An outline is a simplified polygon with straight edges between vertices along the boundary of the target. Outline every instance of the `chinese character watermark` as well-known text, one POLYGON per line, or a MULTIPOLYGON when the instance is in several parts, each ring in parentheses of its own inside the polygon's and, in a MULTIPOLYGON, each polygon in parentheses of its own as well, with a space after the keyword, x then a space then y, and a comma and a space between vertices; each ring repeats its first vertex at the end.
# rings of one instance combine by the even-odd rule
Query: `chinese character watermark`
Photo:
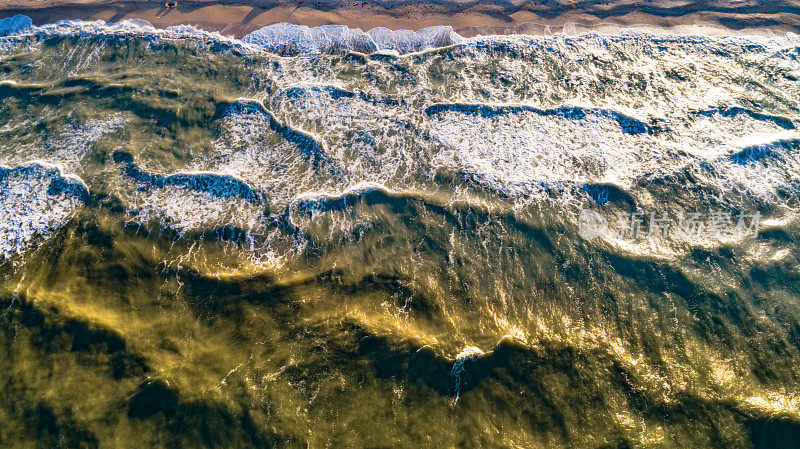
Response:
POLYGON ((677 238, 681 239, 704 238, 716 239, 757 237, 762 215, 757 211, 750 214, 716 210, 707 213, 695 212, 683 212, 671 217, 668 213, 619 212, 615 220, 609 220, 598 212, 589 209, 585 209, 580 212, 578 219, 578 231, 580 236, 588 241, 600 237, 609 237, 618 239, 635 240, 650 238, 677 238))

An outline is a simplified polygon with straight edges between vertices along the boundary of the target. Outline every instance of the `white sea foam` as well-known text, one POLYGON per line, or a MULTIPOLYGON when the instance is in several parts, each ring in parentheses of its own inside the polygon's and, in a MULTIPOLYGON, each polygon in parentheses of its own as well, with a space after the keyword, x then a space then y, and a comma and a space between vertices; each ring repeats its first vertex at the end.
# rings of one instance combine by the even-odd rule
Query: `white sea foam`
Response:
POLYGON ((37 239, 41 238, 45 239, 62 227, 82 204, 82 199, 89 191, 79 178, 69 175, 63 175, 58 167, 37 161, 11 168, 0 166, 0 260, 11 257, 25 250, 37 239))
POLYGON ((453 404, 457 401, 460 395, 463 381, 464 367, 464 363, 469 360, 475 360, 485 355, 484 351, 476 347, 470 346, 466 346, 462 350, 456 357, 451 370, 451 375, 454 379, 454 395, 453 404))
POLYGON ((17 15, 8 18, 0 19, 0 36, 5 36, 14 33, 18 32, 32 26, 32 21, 30 17, 23 15, 17 15))
POLYGON ((160 30, 145 20, 131 19, 115 23, 100 21, 64 20, 40 26, 33 26, 29 17, 20 15, 0 22, 0 36, 16 34, 20 35, 29 34, 69 36, 130 36, 196 40, 204 41, 211 40, 256 50, 263 50, 283 54, 314 53, 336 51, 358 51, 368 53, 380 51, 390 51, 403 54, 460 43, 466 40, 447 26, 433 26, 416 31, 406 30, 392 30, 385 28, 375 28, 366 32, 341 25, 331 25, 311 27, 281 23, 266 26, 247 35, 240 40, 224 36, 217 32, 208 32, 189 25, 173 25, 160 30))
POLYGON ((731 162, 728 157, 748 146, 778 139, 800 139, 800 132, 781 128, 773 123, 755 120, 744 115, 732 117, 699 117, 684 125, 676 125, 669 134, 658 136, 624 133, 614 120, 589 113, 583 118, 577 120, 558 116, 544 116, 529 111, 490 117, 452 112, 436 114, 430 133, 445 144, 445 149, 436 155, 434 162, 469 174, 479 181, 509 194, 522 195, 546 194, 547 190, 564 184, 609 183, 627 189, 643 178, 667 176, 688 166, 709 163, 726 175, 723 182, 737 185, 741 190, 750 188, 764 197, 768 191, 787 186, 789 182, 782 170, 758 170, 731 162))
POLYGON ((343 25, 328 25, 317 27, 279 23, 264 27, 245 36, 242 40, 266 50, 285 54, 302 53, 313 53, 333 51, 358 51, 366 53, 381 51, 392 51, 402 54, 460 43, 466 40, 453 31, 452 27, 444 26, 429 27, 417 31, 405 30, 392 30, 380 27, 365 32, 357 28, 353 29, 343 25))
POLYGON ((175 25, 162 29, 154 27, 149 21, 138 19, 128 19, 118 22, 63 20, 40 26, 33 26, 30 18, 22 15, 0 20, 0 36, 23 36, 27 35, 64 36, 150 37, 168 39, 182 39, 200 41, 214 41, 238 47, 244 50, 262 50, 287 54, 327 52, 331 51, 394 52, 401 54, 416 52, 458 44, 476 47, 496 44, 529 46, 532 42, 545 43, 552 45, 567 45, 594 40, 601 43, 624 39, 643 38, 681 43, 685 45, 706 45, 715 41, 726 45, 748 46, 757 45, 762 47, 763 51, 790 50, 800 43, 800 36, 793 33, 770 35, 748 35, 729 30, 727 35, 710 36, 690 27, 680 34, 649 29, 624 28, 614 29, 609 33, 590 31, 573 36, 563 33, 550 36, 516 35, 496 35, 465 38, 448 26, 434 26, 417 30, 395 30, 379 27, 366 31, 341 25, 328 25, 313 27, 283 23, 269 25, 244 36, 241 40, 196 28, 190 25, 175 25))
MULTIPOLYGON (((738 163, 730 158, 750 146, 800 138, 794 124, 799 118, 790 107, 796 95, 789 80, 800 75, 795 53, 798 36, 768 37, 680 35, 623 30, 611 34, 589 33, 576 36, 492 36, 463 39, 444 26, 417 31, 361 30, 338 26, 312 28, 285 24, 268 26, 239 41, 185 25, 159 30, 140 20, 117 23, 66 21, 18 30, 14 36, 116 36, 220 42, 251 51, 317 54, 315 58, 280 58, 273 71, 257 73, 275 84, 268 92, 245 92, 257 100, 235 100, 215 124, 216 147, 181 168, 231 175, 270 195, 270 206, 239 208, 235 198, 217 198, 179 185, 157 186, 121 196, 142 219, 155 218, 182 232, 231 223, 250 229, 263 223, 251 221, 265 210, 275 214, 309 191, 346 192, 359 185, 374 184, 395 191, 423 191, 441 180, 468 178, 526 204, 539 199, 573 200, 562 193, 572 190, 581 195, 582 184, 614 184, 637 200, 647 199, 647 182, 692 174, 701 188, 722 196, 740 192, 766 201, 795 188, 797 157, 792 155, 750 164, 738 163), (407 53, 454 43, 454 47, 409 58, 382 58, 350 66, 354 77, 338 77, 324 52, 357 50, 407 53), (762 116, 753 104, 762 104, 778 116, 762 116), (499 114, 476 112, 468 107, 500 110, 499 114), (431 106, 452 106, 429 114, 431 106), (750 104, 753 111, 735 107, 750 104), (363 69, 372 79, 361 78, 363 69)), ((43 147, 53 150, 51 161, 74 166, 99 133, 76 126, 43 147)), ((474 184, 456 182, 454 197, 474 184)))
POLYGON ((626 187, 640 174, 658 169, 659 155, 641 150, 647 144, 647 135, 628 135, 623 133, 617 123, 608 118, 592 115, 576 120, 555 116, 543 116, 529 111, 487 118, 453 112, 439 114, 431 127, 431 134, 446 145, 433 161, 438 165, 448 166, 472 176, 478 181, 510 194, 521 195, 545 195, 547 190, 565 183, 612 183, 626 187))
POLYGON ((124 127, 129 120, 123 113, 116 113, 104 118, 88 120, 84 123, 70 123, 56 135, 49 138, 45 143, 44 147, 46 154, 42 154, 42 159, 48 162, 56 164, 69 171, 77 171, 80 167, 81 161, 89 152, 96 141, 124 127))
POLYGON ((133 221, 143 224, 153 220, 182 234, 191 231, 201 231, 229 226, 249 230, 257 227, 264 211, 262 207, 237 198, 223 198, 215 197, 207 193, 180 186, 167 186, 162 188, 152 189, 134 193, 133 196, 124 195, 130 211, 134 213, 133 221))
MULTIPOLYGON (((209 41, 223 43, 239 47, 249 47, 240 40, 230 37, 224 36, 217 32, 208 32, 189 25, 180 25, 170 26, 163 29, 153 27, 148 21, 137 19, 129 19, 119 22, 92 21, 76 20, 60 20, 54 23, 37 26, 16 27, 10 32, 6 33, 6 39, 11 38, 35 35, 40 36, 114 37, 134 37, 189 40, 203 42, 209 41)), ((20 16, 26 19, 18 19, 16 23, 29 23, 30 19, 26 16, 20 16)))
MULTIPOLYGON (((36 135, 34 140, 26 143, 13 142, 0 149, 0 164, 13 165, 21 164, 32 158, 51 164, 58 165, 62 170, 72 173, 79 173, 83 167, 81 162, 91 150, 96 141, 124 127, 130 119, 123 113, 114 113, 103 117, 91 119, 81 122, 73 121, 66 124, 60 129, 54 129, 50 134, 36 135)), ((46 117, 33 117, 17 123, 0 128, 0 134, 13 132, 17 134, 25 133, 46 121, 46 117)))
POLYGON ((233 104, 219 120, 221 134, 216 142, 216 151, 212 156, 199 160, 192 165, 190 169, 211 171, 234 174, 255 188, 268 192, 272 203, 285 204, 298 194, 308 189, 335 182, 328 172, 319 173, 308 160, 312 155, 304 154, 301 148, 285 139, 270 127, 270 117, 253 108, 243 107, 249 100, 241 100, 233 104))

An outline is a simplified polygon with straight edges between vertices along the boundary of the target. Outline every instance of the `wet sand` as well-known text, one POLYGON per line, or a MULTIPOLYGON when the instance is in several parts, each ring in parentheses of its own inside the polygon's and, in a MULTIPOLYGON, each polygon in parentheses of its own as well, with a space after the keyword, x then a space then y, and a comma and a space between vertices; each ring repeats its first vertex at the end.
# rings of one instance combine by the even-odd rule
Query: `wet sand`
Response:
POLYGON ((744 1, 612 0, 549 0, 489 2, 455 0, 422 3, 409 1, 282 1, 266 0, 213 1, 207 0, 179 1, 176 7, 168 9, 163 1, 53 0, 38 1, 22 0, 6 0, 0 7, 0 18, 21 14, 29 15, 37 25, 64 19, 119 21, 132 18, 144 19, 159 27, 181 24, 189 24, 208 30, 239 37, 269 24, 284 22, 311 26, 342 24, 367 30, 379 26, 395 29, 418 29, 435 25, 449 25, 464 36, 520 33, 541 34, 590 28, 609 29, 628 26, 665 28, 679 30, 702 25, 707 31, 743 30, 757 32, 800 32, 800 1, 744 1))

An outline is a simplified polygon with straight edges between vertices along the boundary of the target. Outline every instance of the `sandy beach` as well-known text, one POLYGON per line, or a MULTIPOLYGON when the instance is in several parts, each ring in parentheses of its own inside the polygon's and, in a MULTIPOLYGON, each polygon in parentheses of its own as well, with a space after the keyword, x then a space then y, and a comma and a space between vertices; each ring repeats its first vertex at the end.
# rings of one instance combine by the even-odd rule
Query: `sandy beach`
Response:
POLYGON ((800 1, 741 1, 619 0, 550 0, 486 2, 455 0, 422 3, 409 1, 263 0, 214 1, 208 0, 179 1, 174 8, 166 8, 164 1, 52 0, 39 1, 21 0, 5 0, 0 7, 0 18, 22 13, 31 17, 36 25, 63 19, 103 20, 114 22, 132 18, 145 19, 159 28, 183 23, 228 35, 239 37, 266 25, 281 22, 312 26, 342 24, 366 30, 380 26, 392 29, 417 29, 437 25, 450 25, 460 34, 468 37, 480 34, 538 34, 594 28, 599 30, 631 26, 664 28, 679 30, 700 26, 707 31, 784 32, 800 32, 800 1))

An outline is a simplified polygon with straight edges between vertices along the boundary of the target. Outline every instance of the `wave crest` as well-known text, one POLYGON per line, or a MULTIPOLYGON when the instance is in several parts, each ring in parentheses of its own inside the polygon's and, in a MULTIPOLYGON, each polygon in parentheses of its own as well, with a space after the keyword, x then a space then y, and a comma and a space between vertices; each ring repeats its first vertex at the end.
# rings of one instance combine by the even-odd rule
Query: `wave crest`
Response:
POLYGON ((392 51, 402 54, 421 51, 426 49, 446 46, 463 42, 465 39, 448 26, 433 26, 416 31, 406 30, 392 30, 382 27, 374 28, 366 32, 357 28, 353 29, 343 25, 328 25, 317 27, 279 23, 264 27, 243 37, 242 41, 282 55, 295 55, 301 53, 314 53, 338 51, 356 51, 364 53, 372 53, 382 51, 392 51))

